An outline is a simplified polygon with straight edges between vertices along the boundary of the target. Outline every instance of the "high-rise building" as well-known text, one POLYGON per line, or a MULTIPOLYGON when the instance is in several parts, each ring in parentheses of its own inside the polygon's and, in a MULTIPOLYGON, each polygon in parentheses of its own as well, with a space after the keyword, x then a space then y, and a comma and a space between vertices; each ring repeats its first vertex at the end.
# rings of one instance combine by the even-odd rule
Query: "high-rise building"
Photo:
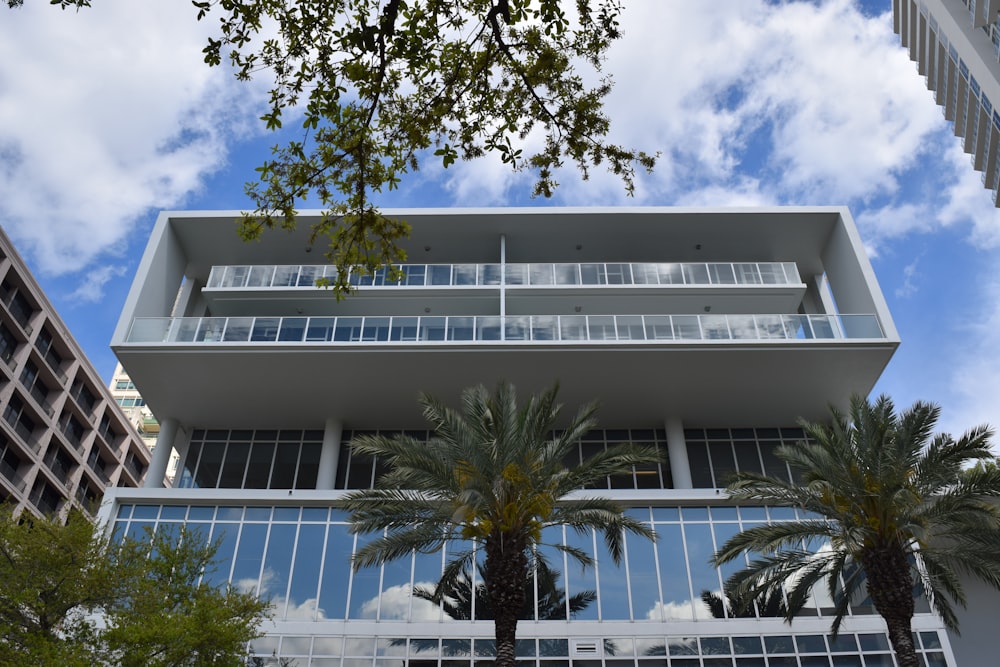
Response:
MULTIPOLYGON (((149 479, 162 479, 171 446, 182 456, 174 488, 114 489, 102 510, 119 535, 192 524, 219 542, 220 568, 210 576, 268 597, 275 617, 252 648, 260 663, 307 667, 468 667, 491 652, 494 630, 489 620, 457 620, 412 591, 436 582, 447 554, 423 553, 384 566, 351 572, 351 553, 366 538, 350 535, 344 514, 330 506, 345 490, 371 486, 381 472, 381 463, 350 452, 351 436, 370 431, 427 434, 416 398, 421 390, 454 405, 462 388, 508 380, 524 395, 560 383, 560 398, 570 409, 598 398, 601 427, 579 443, 581 458, 623 440, 661 447, 665 462, 608 480, 604 491, 658 531, 657 543, 629 539, 623 566, 610 565, 601 540, 559 529, 546 537, 582 548, 598 561, 584 572, 553 553, 559 605, 520 623, 518 655, 532 667, 742 667, 800 665, 893 665, 883 621, 860 599, 836 638, 830 634, 831 602, 821 590, 791 627, 777 617, 735 617, 724 601, 722 572, 707 564, 716 547, 743 527, 795 517, 796 508, 733 505, 721 490, 734 469, 791 475, 773 450, 803 436, 796 419, 825 420, 830 404, 845 408, 852 393, 869 393, 900 341, 849 212, 843 208, 693 209, 570 209, 387 210, 412 224, 402 281, 390 282, 384 272, 350 277, 358 291, 342 301, 314 283, 328 273, 308 237, 315 213, 303 213, 298 230, 246 245, 233 234, 234 212, 172 212, 160 214, 111 343, 133 382, 161 421, 149 479), (571 614, 564 600, 589 590, 593 601, 571 614)), ((922 599, 913 625, 926 665, 955 665, 951 638, 922 599)))
POLYGON ((58 514, 72 505, 90 513, 94 512, 106 486, 138 486, 150 461, 150 454, 115 403, 97 373, 59 317, 7 237, 0 228, 0 362, 0 411, 0 500, 13 506, 15 513, 26 509, 37 514, 58 514))
POLYGON ((996 206, 1000 206, 997 195, 1000 184, 1000 109, 993 107, 1000 104, 1000 21, 1000 0, 893 0, 893 25, 902 42, 941 107, 947 120, 953 122, 955 135, 960 138, 964 152, 970 154, 973 167, 981 173, 984 186, 990 189, 996 206))
MULTIPOLYGON (((111 395, 135 429, 150 452, 154 451, 159 431, 159 423, 145 402, 121 364, 117 362, 109 387, 111 395)), ((175 475, 179 456, 175 451, 171 454, 166 473, 166 478, 168 485, 172 483, 175 475)))

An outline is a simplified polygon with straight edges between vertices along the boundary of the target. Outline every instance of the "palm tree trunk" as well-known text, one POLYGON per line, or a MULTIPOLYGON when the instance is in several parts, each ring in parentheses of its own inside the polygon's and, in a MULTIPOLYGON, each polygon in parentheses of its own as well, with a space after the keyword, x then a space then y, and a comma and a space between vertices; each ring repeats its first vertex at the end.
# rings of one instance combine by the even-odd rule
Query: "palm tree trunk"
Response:
POLYGON ((484 579, 494 613, 496 651, 495 660, 495 667, 515 667, 515 646, 518 617, 524 604, 525 594, 524 590, 528 574, 527 559, 523 542, 499 532, 495 532, 487 538, 485 546, 486 556, 484 571, 484 579))
POLYGON ((899 667, 920 667, 913 640, 911 623, 914 611, 913 586, 909 563, 905 552, 899 545, 889 544, 877 547, 864 554, 862 562, 868 582, 868 590, 876 610, 885 620, 889 636, 899 667))

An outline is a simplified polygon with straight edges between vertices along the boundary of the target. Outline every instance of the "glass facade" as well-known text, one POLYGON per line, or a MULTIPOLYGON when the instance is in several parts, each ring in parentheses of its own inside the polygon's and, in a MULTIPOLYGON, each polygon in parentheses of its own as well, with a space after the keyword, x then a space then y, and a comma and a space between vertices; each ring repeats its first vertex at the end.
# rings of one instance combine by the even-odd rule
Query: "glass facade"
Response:
POLYGON ((323 431, 309 430, 218 430, 195 429, 192 434, 177 486, 181 488, 315 489, 323 431))
MULTIPOLYGON (((655 664, 712 667, 845 665, 872 666, 893 665, 885 633, 844 632, 837 639, 827 634, 720 635, 719 619, 730 618, 734 611, 722 592, 722 582, 731 572, 708 566, 708 558, 717 546, 739 530, 759 524, 800 518, 792 508, 713 506, 635 506, 628 511, 653 527, 660 536, 657 542, 628 539, 622 566, 611 564, 599 538, 561 528, 550 529, 544 539, 581 546, 597 563, 584 571, 551 549, 552 578, 532 582, 532 597, 543 602, 525 615, 518 651, 525 664, 540 667, 573 667, 632 667, 655 664), (549 637, 545 623, 602 622, 631 621, 625 634, 609 625, 600 637, 549 637), (707 623, 698 636, 671 633, 672 623, 707 623), (585 592, 592 601, 574 614, 569 611, 569 598, 585 592)), ((491 654, 493 640, 480 638, 483 626, 469 622, 481 618, 474 594, 466 598, 471 609, 456 611, 421 598, 439 576, 447 553, 420 554, 376 568, 351 571, 351 555, 366 538, 350 535, 344 514, 321 506, 218 506, 128 503, 120 505, 112 527, 116 536, 142 536, 146 530, 174 530, 181 522, 197 529, 202 538, 220 541, 219 560, 225 567, 205 575, 215 584, 229 583, 271 599, 276 621, 353 621, 422 623, 439 629, 423 637, 403 634, 384 637, 318 631, 307 637, 270 635, 253 643, 253 651, 264 661, 280 657, 294 659, 296 665, 361 665, 391 667, 407 664, 454 667, 491 654)), ((919 641, 927 666, 946 665, 938 632, 919 632, 919 641)), ((830 608, 818 594, 803 616, 829 616, 830 608)), ((871 607, 861 604, 852 607, 851 616, 872 614, 871 607)), ((760 608, 739 618, 770 615, 760 608)), ((469 588, 479 585, 476 573, 470 573, 469 588)), ((475 548, 461 543, 456 549, 475 548)))

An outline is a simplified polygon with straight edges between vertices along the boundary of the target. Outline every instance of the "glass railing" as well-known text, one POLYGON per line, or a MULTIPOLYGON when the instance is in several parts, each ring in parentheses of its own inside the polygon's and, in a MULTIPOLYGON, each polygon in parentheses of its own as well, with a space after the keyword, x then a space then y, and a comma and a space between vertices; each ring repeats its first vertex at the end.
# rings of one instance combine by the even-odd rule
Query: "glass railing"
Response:
POLYGON ((129 343, 300 343, 356 344, 525 341, 594 342, 645 342, 719 340, 879 339, 885 337, 875 315, 729 314, 692 314, 688 315, 562 315, 480 316, 270 317, 135 318, 127 339, 129 343))
MULTIPOLYGON (((380 269, 369 275, 349 274, 349 283, 357 287, 447 287, 500 286, 502 277, 505 286, 538 286, 675 285, 796 285, 802 283, 794 262, 733 262, 729 263, 548 263, 514 264, 406 264, 398 266, 404 276, 398 281, 388 281, 386 271, 380 269)), ((241 288, 258 289, 306 287, 315 287, 317 280, 336 278, 336 268, 329 265, 287 265, 275 266, 213 266, 207 285, 208 289, 241 288)))

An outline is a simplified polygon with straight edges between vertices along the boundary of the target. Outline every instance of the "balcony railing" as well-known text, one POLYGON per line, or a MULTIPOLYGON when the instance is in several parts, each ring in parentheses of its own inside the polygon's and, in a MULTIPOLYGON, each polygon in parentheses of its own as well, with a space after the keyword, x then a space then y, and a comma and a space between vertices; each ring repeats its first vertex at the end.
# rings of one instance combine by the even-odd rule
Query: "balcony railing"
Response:
MULTIPOLYGON (((358 287, 441 287, 500 286, 502 277, 506 286, 604 286, 608 285, 641 286, 670 285, 799 285, 801 280, 794 262, 733 262, 729 263, 548 263, 514 264, 406 264, 398 266, 404 275, 400 281, 388 281, 385 270, 378 270, 369 275, 349 274, 349 283, 358 287)), ((336 278, 337 270, 331 265, 213 266, 207 285, 209 289, 232 288, 267 289, 274 288, 315 287, 317 280, 336 278)))
POLYGON ((688 315, 537 315, 505 316, 288 317, 135 318, 127 339, 128 343, 271 343, 280 344, 297 343, 342 345, 403 343, 408 344, 526 342, 646 342, 728 340, 880 339, 885 336, 875 315, 729 314, 692 314, 688 315))

